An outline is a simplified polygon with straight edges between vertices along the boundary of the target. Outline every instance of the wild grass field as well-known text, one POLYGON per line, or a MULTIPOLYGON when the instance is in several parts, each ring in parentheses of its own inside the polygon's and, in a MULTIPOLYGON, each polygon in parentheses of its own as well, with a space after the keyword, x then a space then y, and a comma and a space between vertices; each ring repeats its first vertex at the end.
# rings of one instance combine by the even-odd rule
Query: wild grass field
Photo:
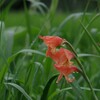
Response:
POLYGON ((52 0, 52 3, 48 13, 45 14, 35 13, 29 10, 25 7, 24 11, 10 11, 8 6, 4 11, 0 12, 0 100, 100 100, 100 13, 98 12, 85 12, 87 11, 74 13, 61 12, 57 12, 56 9, 58 0, 52 0), (47 47, 44 43, 39 37, 40 35, 45 36, 58 36, 62 38, 67 40, 69 44, 62 46, 65 48, 76 54, 76 59, 73 59, 74 65, 82 71, 82 73, 74 73, 69 76, 71 77, 75 76, 75 80, 71 83, 66 82, 64 76, 59 83, 55 83, 59 74, 59 72, 54 68, 54 63, 50 57, 46 57, 46 53, 47 47))

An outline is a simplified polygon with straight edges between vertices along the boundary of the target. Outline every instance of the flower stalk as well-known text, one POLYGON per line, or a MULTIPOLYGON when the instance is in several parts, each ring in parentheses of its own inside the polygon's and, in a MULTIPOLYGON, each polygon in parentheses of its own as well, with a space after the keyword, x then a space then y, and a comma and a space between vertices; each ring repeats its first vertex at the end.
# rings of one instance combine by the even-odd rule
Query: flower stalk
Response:
POLYGON ((78 58, 78 56, 72 45, 67 41, 65 41, 64 44, 68 45, 71 49, 75 55, 75 59, 79 65, 79 66, 81 70, 80 72, 85 80, 86 80, 90 88, 93 95, 95 99, 95 100, 99 100, 98 99, 94 91, 89 79, 88 76, 87 76, 83 66, 81 62, 78 58))

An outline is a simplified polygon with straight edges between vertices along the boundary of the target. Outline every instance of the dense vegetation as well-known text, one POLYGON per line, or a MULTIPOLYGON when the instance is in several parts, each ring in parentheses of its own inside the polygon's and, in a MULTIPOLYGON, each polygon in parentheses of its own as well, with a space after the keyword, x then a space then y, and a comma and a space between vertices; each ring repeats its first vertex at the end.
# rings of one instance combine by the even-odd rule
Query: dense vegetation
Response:
MULTIPOLYGON (((100 13, 94 12, 87 12, 87 8, 84 12, 70 13, 68 13, 56 12, 57 4, 58 4, 58 0, 52 0, 52 2, 49 11, 48 9, 48 13, 44 13, 42 7, 40 11, 42 14, 27 9, 26 4, 24 4, 24 11, 16 12, 9 12, 10 6, 9 4, 4 10, 0 12, 0 92, 0 100, 67 100, 65 99, 72 100, 99 100, 100 98, 100 82, 99 78, 100 74, 100 22, 100 13), (71 43, 71 44, 78 56, 77 57, 81 63, 83 68, 85 72, 85 74, 77 73, 73 73, 73 75, 76 79, 75 81, 71 83, 67 83, 64 77, 57 85, 56 83, 58 72, 53 66, 54 62, 49 58, 45 56, 45 53, 47 48, 44 44, 38 37, 40 35, 49 35, 54 36, 52 35, 58 36, 65 39, 71 43), (88 82, 87 80, 86 78, 88 78, 88 82)), ((81 69, 80 64, 74 59, 73 61, 77 67, 81 69)), ((67 48, 72 51, 68 46, 64 46, 64 48, 67 48)), ((38 7, 40 6, 39 4, 38 7)))

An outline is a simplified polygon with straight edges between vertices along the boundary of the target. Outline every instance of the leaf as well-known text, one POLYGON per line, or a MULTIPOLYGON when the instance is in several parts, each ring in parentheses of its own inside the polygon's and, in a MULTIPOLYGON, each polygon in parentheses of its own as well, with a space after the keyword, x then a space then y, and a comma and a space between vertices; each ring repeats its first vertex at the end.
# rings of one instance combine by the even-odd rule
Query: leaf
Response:
POLYGON ((45 54, 39 51, 30 49, 23 49, 21 50, 10 57, 8 59, 9 64, 18 54, 23 53, 31 53, 38 54, 44 56, 45 56, 45 54))
POLYGON ((97 50, 100 55, 100 48, 97 44, 93 37, 87 29, 83 24, 84 23, 80 22, 82 27, 85 31, 87 35, 93 44, 94 46, 97 50))
MULTIPOLYGON (((57 32, 61 31, 63 27, 67 24, 67 22, 73 18, 75 19, 76 18, 77 19, 82 16, 83 16, 83 13, 74 13, 70 15, 65 18, 59 26, 57 30, 57 32)), ((92 15, 90 13, 86 13, 86 15, 92 15)))
POLYGON ((56 75, 52 76, 48 81, 43 91, 43 93, 40 100, 47 100, 48 93, 51 85, 54 80, 58 75, 57 73, 56 75))
POLYGON ((52 100, 52 98, 60 93, 61 93, 68 90, 72 89, 72 87, 67 87, 69 88, 60 89, 56 89, 56 91, 51 94, 48 99, 48 100, 52 100))
MULTIPOLYGON (((75 49, 80 42, 85 32, 85 30, 83 30, 81 34, 78 35, 78 38, 77 36, 75 42, 74 45, 75 49)), ((89 22, 86 26, 86 30, 95 20, 98 20, 96 19, 100 17, 100 13, 99 13, 95 15, 89 22)))
POLYGON ((100 58, 100 56, 93 54, 78 54, 78 57, 95 57, 100 58))
MULTIPOLYGON (((53 92, 51 96, 49 96, 48 100, 50 100, 56 95, 63 92, 70 90, 72 90, 72 87, 67 87, 69 88, 58 89, 54 92, 53 92)), ((79 87, 83 90, 90 91, 91 92, 90 88, 86 87, 79 87)), ((100 89, 93 88, 94 91, 99 92, 100 92, 100 89)))
POLYGON ((22 87, 14 83, 6 83, 4 84, 9 85, 15 88, 21 92, 27 99, 28 100, 32 100, 32 99, 26 92, 22 87))
POLYGON ((69 84, 71 85, 73 90, 74 90, 74 92, 77 96, 79 100, 85 100, 84 97, 83 93, 78 83, 76 82, 71 83, 69 84))

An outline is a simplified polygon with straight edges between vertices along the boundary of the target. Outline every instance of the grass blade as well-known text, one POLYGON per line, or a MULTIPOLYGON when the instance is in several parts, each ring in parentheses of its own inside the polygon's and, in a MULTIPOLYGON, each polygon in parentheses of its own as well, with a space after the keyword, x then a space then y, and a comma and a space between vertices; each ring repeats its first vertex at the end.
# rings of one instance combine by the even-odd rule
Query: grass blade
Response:
POLYGON ((5 83, 5 85, 8 85, 13 87, 20 91, 27 99, 28 100, 32 100, 32 99, 26 92, 22 87, 14 83, 5 83))
MULTIPOLYGON (((76 42, 74 44, 75 49, 82 38, 85 32, 85 30, 83 30, 81 34, 80 33, 78 37, 76 37, 76 42)), ((86 26, 86 29, 98 18, 100 17, 100 14, 96 14, 90 21, 86 26)))
POLYGON ((51 85, 54 80, 58 75, 57 73, 56 75, 52 76, 48 81, 43 91, 43 93, 40 100, 47 100, 48 93, 51 85))
POLYGON ((21 50, 15 54, 8 58, 8 62, 11 62, 18 54, 23 53, 33 53, 38 54, 44 56, 45 56, 45 54, 39 51, 30 49, 24 49, 22 50, 21 50))
MULTIPOLYGON (((50 99, 52 98, 58 94, 63 92, 66 91, 74 89, 72 87, 68 87, 68 88, 61 89, 57 89, 56 91, 52 93, 53 94, 49 96, 48 100, 52 100, 50 99)), ((91 91, 90 88, 86 87, 80 87, 82 90, 91 91)), ((99 92, 100 92, 100 89, 93 88, 94 91, 99 92)))
POLYGON ((78 57, 93 57, 100 58, 100 56, 93 54, 78 54, 78 57))
POLYGON ((87 35, 90 39, 93 44, 97 50, 100 55, 100 50, 99 46, 98 46, 93 38, 87 29, 87 27, 86 29, 82 22, 80 22, 84 30, 86 31, 87 35))

